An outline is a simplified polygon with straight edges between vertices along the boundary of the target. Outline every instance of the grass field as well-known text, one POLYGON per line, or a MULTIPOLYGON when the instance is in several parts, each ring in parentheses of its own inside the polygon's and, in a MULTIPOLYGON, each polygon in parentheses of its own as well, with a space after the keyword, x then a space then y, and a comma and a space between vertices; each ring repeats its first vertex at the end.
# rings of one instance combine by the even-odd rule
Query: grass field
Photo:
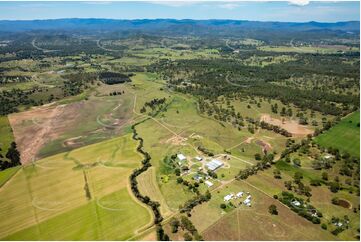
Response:
POLYGON ((329 130, 315 138, 315 141, 322 146, 326 148, 331 147, 339 149, 342 152, 347 152, 351 155, 356 157, 360 157, 360 130, 359 126, 360 120, 360 112, 358 111, 343 119, 336 125, 329 130))
POLYGON ((14 141, 14 138, 12 130, 7 116, 0 116, 0 147, 1 149, 0 154, 2 154, 5 158, 5 155, 7 151, 10 146, 11 142, 14 141))
POLYGON ((4 185, 21 167, 19 166, 15 166, 17 167, 12 167, 2 171, 0 171, 0 187, 4 185))
POLYGON ((67 153, 63 153, 43 159, 25 167, 9 180, 5 185, 0 188, 0 216, 9 218, 0 222, 0 238, 27 240, 62 240, 76 239, 83 240, 124 240, 136 235, 138 230, 150 223, 152 215, 150 211, 135 199, 129 189, 129 176, 133 169, 140 166, 141 158, 135 149, 136 143, 129 134, 115 139, 111 139, 100 143, 80 148, 67 153))

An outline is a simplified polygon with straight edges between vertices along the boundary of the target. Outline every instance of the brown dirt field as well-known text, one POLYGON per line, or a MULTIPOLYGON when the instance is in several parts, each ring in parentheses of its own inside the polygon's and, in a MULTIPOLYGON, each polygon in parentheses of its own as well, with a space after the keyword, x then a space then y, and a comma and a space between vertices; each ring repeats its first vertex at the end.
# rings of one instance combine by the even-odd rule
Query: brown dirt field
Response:
POLYGON ((157 241, 157 235, 155 231, 151 231, 153 232, 149 233, 143 237, 139 239, 141 240, 139 241, 157 241))
MULTIPOLYGON (((76 148, 83 146, 87 136, 97 133, 105 133, 104 138, 117 133, 121 130, 122 126, 128 122, 132 115, 125 111, 120 111, 121 116, 111 120, 112 124, 106 124, 102 125, 96 118, 99 113, 104 112, 103 107, 109 107, 109 103, 103 106, 101 102, 104 99, 95 99, 93 100, 83 101, 72 103, 65 105, 45 105, 23 112, 9 115, 10 124, 14 132, 14 137, 21 155, 21 160, 22 164, 26 164, 40 158, 38 154, 40 150, 51 142, 60 139, 60 147, 54 147, 54 152, 61 149, 61 147, 76 148), (77 137, 71 137, 72 134, 77 137), (79 132, 79 127, 81 131, 79 132), (77 135, 75 135, 75 130, 77 135)), ((120 104, 118 103, 115 105, 117 110, 120 104)), ((111 114, 102 114, 109 117, 111 114)))
POLYGON ((268 143, 262 140, 258 140, 257 139, 256 144, 262 147, 262 151, 265 153, 271 150, 272 148, 272 146, 268 143))
POLYGON ((22 164, 26 164, 35 159, 38 152, 43 146, 47 142, 58 137, 65 130, 73 124, 79 114, 78 110, 82 108, 83 104, 82 102, 78 103, 75 103, 71 105, 61 105, 54 107, 46 106, 35 108, 29 111, 22 112, 9 115, 9 120, 14 132, 15 139, 21 154, 21 160, 22 164))
POLYGON ((262 121, 275 125, 279 126, 286 130, 292 134, 298 136, 305 136, 309 134, 311 134, 314 132, 310 129, 306 127, 308 126, 300 125, 297 121, 293 120, 287 120, 283 121, 275 118, 273 118, 268 114, 263 114, 261 117, 261 121, 262 121))

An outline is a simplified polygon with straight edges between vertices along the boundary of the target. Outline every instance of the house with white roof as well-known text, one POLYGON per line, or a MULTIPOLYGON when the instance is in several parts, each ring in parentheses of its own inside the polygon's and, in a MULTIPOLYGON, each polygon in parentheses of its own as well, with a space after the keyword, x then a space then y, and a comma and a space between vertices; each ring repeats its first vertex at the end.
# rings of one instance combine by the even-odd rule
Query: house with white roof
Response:
POLYGON ((242 197, 244 193, 242 192, 238 192, 236 195, 237 198, 241 198, 242 197))
POLYGON ((177 158, 181 161, 186 160, 186 158, 183 154, 179 153, 181 154, 177 154, 177 158))
POLYGON ((208 187, 212 187, 213 185, 213 183, 209 181, 206 180, 205 183, 208 187))

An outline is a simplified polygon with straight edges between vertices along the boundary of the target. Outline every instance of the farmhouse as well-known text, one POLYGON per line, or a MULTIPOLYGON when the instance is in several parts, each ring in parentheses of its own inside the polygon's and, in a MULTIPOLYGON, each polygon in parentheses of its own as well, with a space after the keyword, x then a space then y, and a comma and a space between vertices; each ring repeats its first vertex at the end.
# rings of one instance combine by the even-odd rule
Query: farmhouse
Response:
POLYGON ((246 201, 245 199, 243 203, 247 206, 251 206, 251 200, 247 198, 246 201))
POLYGON ((205 183, 208 187, 212 187, 213 185, 213 183, 209 181, 205 181, 205 183))
POLYGON ((301 204, 299 201, 295 200, 290 203, 293 204, 295 206, 300 206, 301 204))
POLYGON ((229 194, 224 197, 224 201, 227 201, 225 202, 229 201, 233 198, 233 194, 229 194))
POLYGON ((214 171, 219 168, 223 166, 223 163, 220 161, 216 159, 214 159, 212 160, 206 164, 207 168, 212 171, 214 171))
POLYGON ((198 174, 197 174, 193 176, 194 180, 198 181, 197 182, 201 180, 203 178, 198 174))
POLYGON ((179 153, 181 154, 177 154, 177 158, 181 161, 186 160, 186 158, 183 154, 179 153))
POLYGON ((238 198, 241 198, 243 196, 243 192, 240 192, 236 194, 237 199, 238 198))

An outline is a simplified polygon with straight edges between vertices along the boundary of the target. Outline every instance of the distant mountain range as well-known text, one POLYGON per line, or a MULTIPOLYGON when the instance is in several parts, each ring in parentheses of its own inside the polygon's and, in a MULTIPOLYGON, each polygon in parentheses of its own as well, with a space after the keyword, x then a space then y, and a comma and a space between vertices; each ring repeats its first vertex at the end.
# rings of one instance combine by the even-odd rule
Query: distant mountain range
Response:
POLYGON ((134 34, 143 34, 163 36, 186 36, 213 37, 218 37, 255 38, 266 41, 289 41, 294 38, 301 40, 309 40, 337 38, 347 38, 358 39, 360 30, 360 21, 352 21, 331 23, 309 22, 298 23, 296 22, 269 22, 238 20, 196 20, 186 19, 182 20, 170 19, 150 19, 128 20, 102 19, 79 19, 73 18, 69 19, 12 21, 8 20, 0 20, 0 36, 7 36, 21 32, 26 33, 43 33, 47 34, 56 33, 75 33, 108 38, 133 35, 134 34))
POLYGON ((192 29, 201 28, 210 28, 215 29, 232 27, 238 29, 278 29, 298 31, 319 30, 327 30, 354 31, 359 32, 360 26, 360 21, 352 21, 331 23, 311 22, 295 23, 297 22, 266 22, 256 21, 234 20, 194 20, 186 19, 182 20, 168 19, 151 19, 129 20, 101 19, 80 19, 72 18, 70 19, 40 20, 0 20, 0 31, 14 32, 19 31, 48 30, 95 30, 99 31, 116 30, 136 30, 159 29, 167 29, 179 27, 192 29))

